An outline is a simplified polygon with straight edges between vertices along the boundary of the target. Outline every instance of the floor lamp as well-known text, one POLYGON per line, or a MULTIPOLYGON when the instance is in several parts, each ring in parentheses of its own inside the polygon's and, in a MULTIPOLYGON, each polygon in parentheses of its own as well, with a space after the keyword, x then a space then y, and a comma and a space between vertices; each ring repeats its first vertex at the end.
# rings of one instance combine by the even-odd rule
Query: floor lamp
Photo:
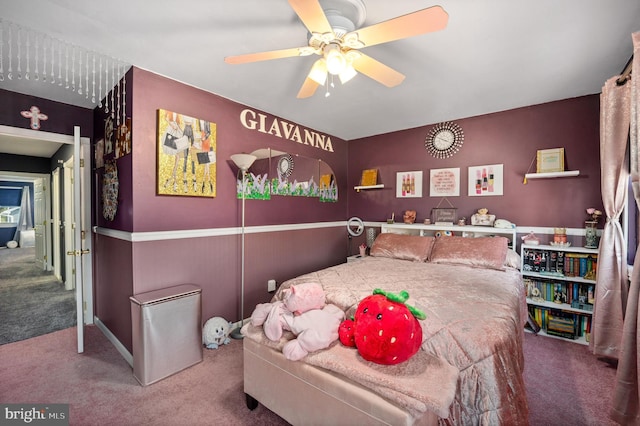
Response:
POLYGON ((256 156, 248 154, 233 154, 230 158, 241 171, 242 173, 241 189, 242 195, 242 208, 241 231, 241 303, 240 308, 241 318, 240 325, 230 333, 231 337, 235 339, 241 339, 244 337, 241 332, 241 330, 244 324, 244 283, 245 261, 245 209, 246 181, 245 183, 246 172, 256 159, 256 156))

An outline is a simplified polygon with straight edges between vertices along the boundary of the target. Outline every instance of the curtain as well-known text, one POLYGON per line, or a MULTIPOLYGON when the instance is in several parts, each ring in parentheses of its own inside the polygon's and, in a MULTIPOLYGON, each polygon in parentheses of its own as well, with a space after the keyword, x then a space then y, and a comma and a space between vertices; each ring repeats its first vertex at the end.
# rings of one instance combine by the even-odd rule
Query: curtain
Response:
POLYGON ((18 224, 13 239, 15 241, 19 241, 20 233, 21 231, 33 228, 32 212, 31 207, 29 186, 24 186, 22 192, 21 206, 21 210, 18 224))
MULTIPOLYGON (((638 309, 640 305, 640 253, 636 247, 636 255, 629 290, 625 314, 622 339, 612 403, 611 418, 624 425, 631 424, 640 424, 640 407, 638 371, 639 371, 638 346, 640 340, 638 335, 640 331, 638 309)), ((630 155, 632 186, 636 204, 640 209, 640 142, 638 138, 640 127, 640 83, 637 78, 640 74, 640 32, 632 34, 634 53, 632 68, 636 73, 636 78, 632 77, 629 85, 631 93, 630 114, 630 155)))
POLYGON ((601 188, 606 220, 599 247, 597 278, 590 344, 592 350, 596 355, 614 358, 618 358, 622 334, 624 307, 626 303, 628 283, 627 272, 626 244, 619 220, 621 214, 626 205, 627 197, 628 172, 625 162, 625 157, 628 139, 630 94, 629 84, 618 86, 616 77, 607 80, 601 92, 600 137, 601 188))

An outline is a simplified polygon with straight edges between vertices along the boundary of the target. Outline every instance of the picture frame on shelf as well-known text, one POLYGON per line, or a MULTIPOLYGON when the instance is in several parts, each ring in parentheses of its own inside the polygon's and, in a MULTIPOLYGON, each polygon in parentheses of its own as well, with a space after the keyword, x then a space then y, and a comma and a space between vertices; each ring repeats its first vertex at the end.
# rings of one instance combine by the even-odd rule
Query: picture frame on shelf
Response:
POLYGON ((564 156, 564 148, 554 148, 552 149, 546 149, 538 150, 536 155, 537 165, 537 173, 544 173, 561 172, 565 171, 564 156))
POLYGON ((361 186, 372 186, 377 184, 378 169, 366 169, 362 171, 361 182, 361 186))

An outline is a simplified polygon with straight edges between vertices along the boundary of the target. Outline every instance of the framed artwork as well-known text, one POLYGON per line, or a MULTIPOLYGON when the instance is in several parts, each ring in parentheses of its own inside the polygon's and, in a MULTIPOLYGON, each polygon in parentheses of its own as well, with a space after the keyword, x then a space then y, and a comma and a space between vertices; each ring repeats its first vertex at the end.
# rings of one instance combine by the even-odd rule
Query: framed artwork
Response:
POLYGON ((556 148, 554 149, 546 149, 537 151, 537 173, 557 172, 561 172, 565 170, 564 159, 564 148, 556 148))
POLYGON ((460 196, 460 168, 445 168, 443 169, 430 169, 430 191, 429 195, 432 197, 451 196, 460 196))
POLYGON ((207 120, 195 118, 159 108, 157 120, 157 195, 195 196, 200 197, 216 197, 216 153, 217 149, 216 124, 207 120))
POLYGON ((396 198, 417 198, 422 197, 422 171, 409 171, 405 172, 398 172, 396 175, 396 198))
POLYGON ((499 196, 503 195, 503 164, 492 164, 494 165, 474 166, 468 167, 468 196, 499 196))

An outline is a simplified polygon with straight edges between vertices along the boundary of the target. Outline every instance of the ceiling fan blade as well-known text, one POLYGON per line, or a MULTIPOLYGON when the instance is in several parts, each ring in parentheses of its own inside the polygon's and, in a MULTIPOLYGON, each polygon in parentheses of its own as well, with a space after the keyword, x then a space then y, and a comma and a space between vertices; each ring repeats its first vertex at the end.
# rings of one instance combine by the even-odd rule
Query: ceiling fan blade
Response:
POLYGON ((366 46, 370 46, 441 30, 446 27, 448 20, 448 14, 441 6, 435 6, 401 16, 357 30, 344 36, 345 40, 350 34, 357 34, 358 40, 366 46))
POLYGON ((318 0, 289 0, 289 3, 310 33, 318 33, 322 34, 332 32, 334 32, 318 0))
POLYGON ((399 85, 405 79, 404 75, 382 63, 360 52, 357 58, 353 60, 352 65, 357 71, 371 78, 388 87, 393 87, 399 85))
POLYGON ((297 95, 297 98, 304 98, 311 97, 315 92, 319 84, 309 77, 307 77, 304 82, 297 95))
POLYGON ((290 48, 286 49, 255 53, 233 56, 224 57, 224 62, 231 64, 240 64, 275 59, 299 56, 303 56, 303 48, 290 48))

